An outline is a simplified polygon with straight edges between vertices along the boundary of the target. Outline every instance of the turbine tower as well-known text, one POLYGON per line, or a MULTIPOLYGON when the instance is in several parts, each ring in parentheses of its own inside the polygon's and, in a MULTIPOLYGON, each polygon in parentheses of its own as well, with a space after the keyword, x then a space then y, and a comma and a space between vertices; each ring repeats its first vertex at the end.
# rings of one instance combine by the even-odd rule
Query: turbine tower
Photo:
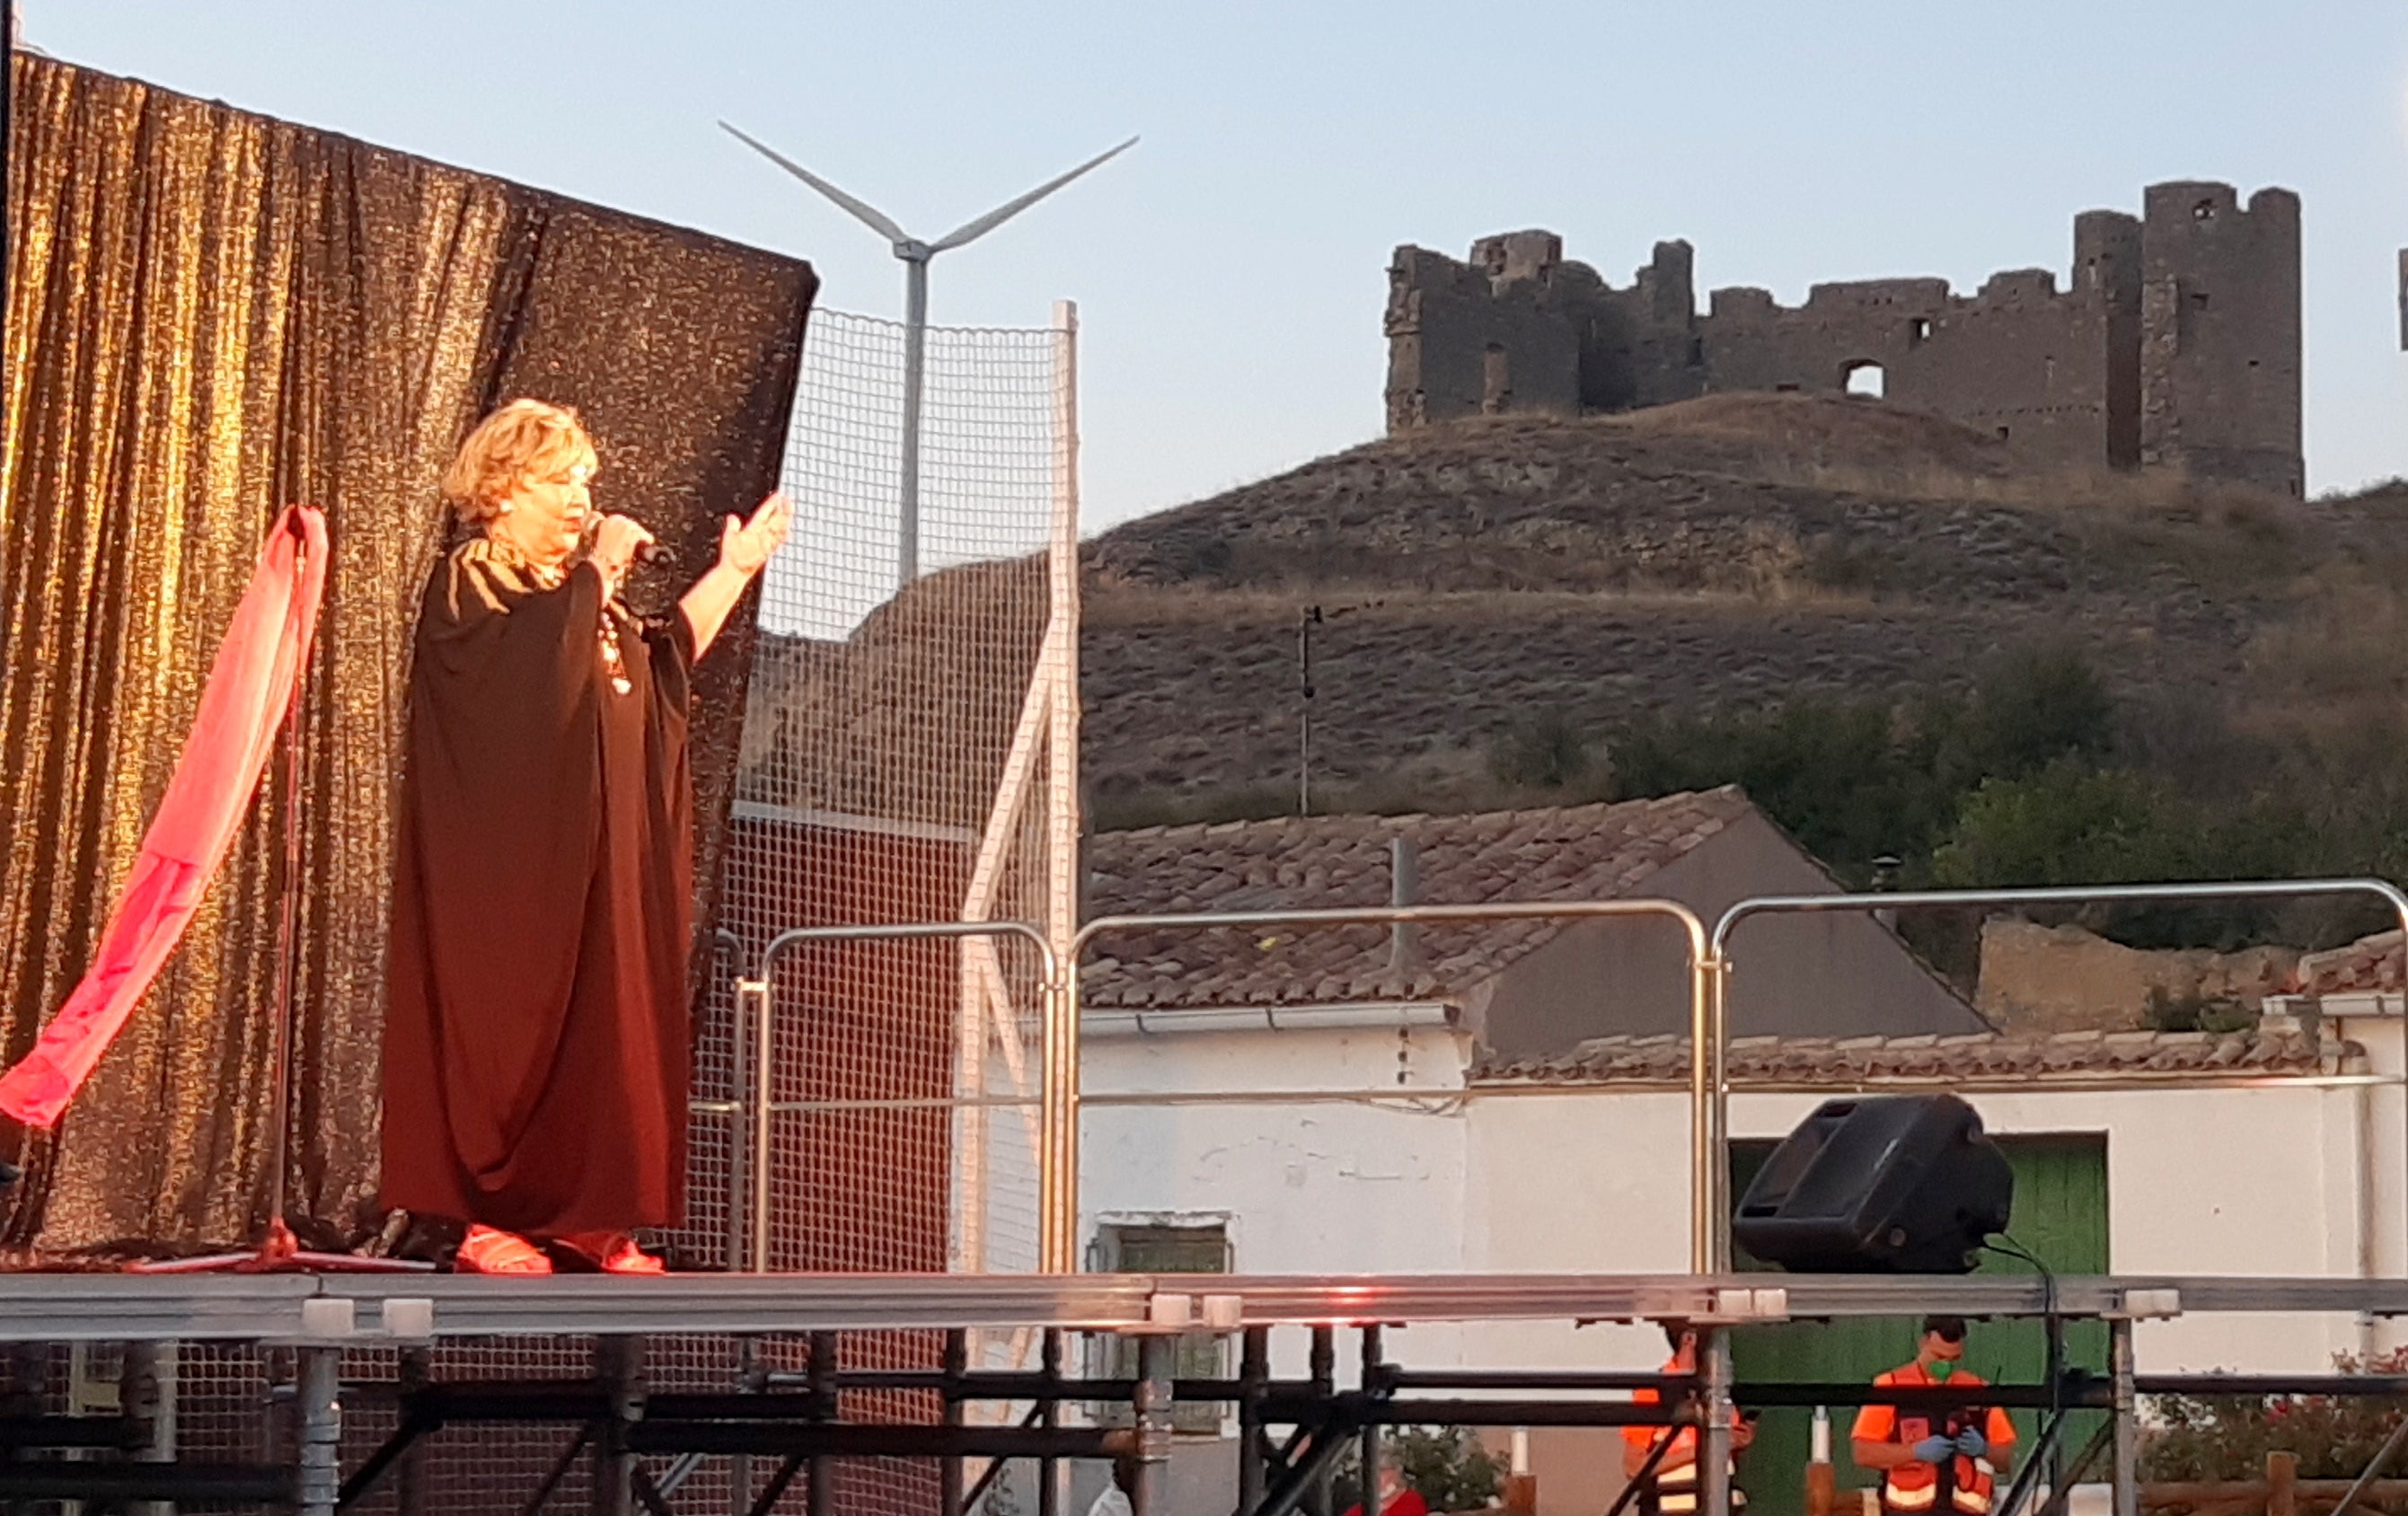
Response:
POLYGON ((723 128, 884 237, 905 267, 905 355, 898 547, 898 590, 918 576, 919 467, 924 357, 928 266, 935 255, 973 241, 1136 144, 1136 136, 928 243, 909 236, 894 220, 723 120, 723 128))

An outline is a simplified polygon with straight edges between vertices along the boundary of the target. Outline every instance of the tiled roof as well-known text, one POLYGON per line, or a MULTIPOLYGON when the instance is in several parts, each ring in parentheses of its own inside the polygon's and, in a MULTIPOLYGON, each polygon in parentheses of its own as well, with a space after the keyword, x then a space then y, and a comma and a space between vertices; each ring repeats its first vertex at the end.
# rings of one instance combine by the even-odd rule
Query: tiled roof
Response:
MULTIPOLYGON (((1419 900, 1432 905, 1643 895, 1649 877, 1752 811, 1737 788, 1649 800, 1455 816, 1293 818, 1101 833, 1087 840, 1087 915, 1383 906, 1391 899, 1391 838, 1410 837, 1418 851, 1419 900)), ((1390 930, 1383 925, 1308 929, 1142 931, 1102 936, 1082 979, 1082 999, 1090 1006, 1132 1008, 1339 1003, 1457 996, 1546 942, 1562 923, 1533 921, 1420 928, 1419 972, 1392 972, 1390 930)))
MULTIPOLYGON (((1733 1084, 1781 1085, 2085 1080, 2107 1076, 2138 1080, 2338 1072, 2364 1056, 2358 1043, 2321 1040, 2304 1031, 2263 1029, 2227 1034, 2085 1031, 2032 1038, 1983 1034, 1952 1037, 1748 1037, 1731 1041, 1727 1066, 1733 1084)), ((1611 1037, 1584 1042, 1561 1059, 1490 1063, 1474 1071, 1477 1082, 1687 1084, 1690 1060, 1687 1038, 1611 1037)))
POLYGON ((2302 957, 2294 974, 2293 987, 2296 992, 2312 994, 2345 994, 2381 991, 2400 992, 2403 985, 2403 934, 2398 930, 2370 936, 2341 949, 2302 957))

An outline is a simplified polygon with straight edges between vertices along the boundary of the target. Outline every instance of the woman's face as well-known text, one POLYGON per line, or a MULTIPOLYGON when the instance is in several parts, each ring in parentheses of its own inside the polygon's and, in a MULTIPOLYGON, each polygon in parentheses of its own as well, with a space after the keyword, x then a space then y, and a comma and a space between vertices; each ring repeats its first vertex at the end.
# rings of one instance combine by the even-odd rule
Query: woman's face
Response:
POLYGON ((580 456, 555 466, 524 474, 505 501, 506 512, 492 519, 492 529, 504 535, 533 562, 547 565, 563 564, 575 554, 583 536, 595 520, 588 487, 595 467, 591 456, 580 456))

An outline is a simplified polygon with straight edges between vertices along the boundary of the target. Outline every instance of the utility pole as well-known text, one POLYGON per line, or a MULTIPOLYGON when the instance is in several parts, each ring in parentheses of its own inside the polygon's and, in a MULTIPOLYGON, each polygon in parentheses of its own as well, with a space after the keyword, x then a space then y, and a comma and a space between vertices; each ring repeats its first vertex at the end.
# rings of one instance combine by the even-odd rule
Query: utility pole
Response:
POLYGON ((1297 634, 1297 660, 1300 700, 1299 731, 1298 816, 1311 815, 1311 791, 1310 773, 1312 704, 1315 694, 1312 665, 1312 630, 1323 621, 1322 607, 1314 605, 1300 612, 1297 634))

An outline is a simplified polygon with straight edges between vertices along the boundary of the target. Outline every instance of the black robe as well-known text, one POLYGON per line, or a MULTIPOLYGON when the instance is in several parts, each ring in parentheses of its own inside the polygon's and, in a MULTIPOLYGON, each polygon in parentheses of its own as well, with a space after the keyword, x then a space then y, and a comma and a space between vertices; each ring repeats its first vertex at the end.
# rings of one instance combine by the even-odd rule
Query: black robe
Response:
POLYGON ((438 561, 424 595, 416 635, 395 870, 385 1034, 382 1198, 390 1207, 542 1237, 673 1224, 681 1219, 691 1053, 688 1021, 692 800, 686 734, 692 635, 681 613, 652 625, 609 607, 621 658, 614 668, 605 657, 603 579, 588 565, 551 587, 506 550, 479 539, 438 561))

